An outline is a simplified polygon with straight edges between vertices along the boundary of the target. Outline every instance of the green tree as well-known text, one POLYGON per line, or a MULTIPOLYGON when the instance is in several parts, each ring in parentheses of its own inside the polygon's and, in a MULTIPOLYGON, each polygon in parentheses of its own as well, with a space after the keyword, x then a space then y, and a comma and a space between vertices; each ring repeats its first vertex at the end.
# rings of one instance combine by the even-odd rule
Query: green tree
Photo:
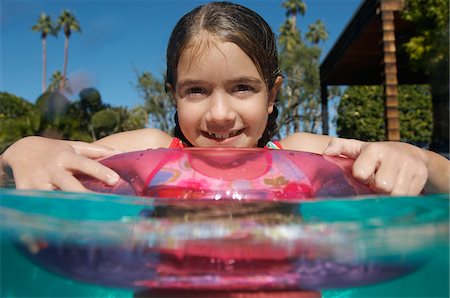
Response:
POLYGON ((100 92, 97 89, 93 88, 85 88, 80 91, 79 96, 80 100, 79 101, 79 107, 83 112, 85 114, 90 116, 86 118, 91 118, 93 114, 103 109, 105 109, 109 108, 109 105, 103 103, 100 92))
POLYGON ((92 117, 91 121, 91 125, 94 135, 94 140, 104 137, 113 133, 118 132, 120 125, 120 116, 118 112, 112 109, 104 109, 95 113, 92 117))
POLYGON ((429 149, 441 152, 449 152, 449 62, 449 5, 448 0, 408 0, 402 13, 402 17, 413 24, 413 28, 412 37, 405 43, 403 48, 409 56, 411 64, 415 69, 428 75, 429 74, 433 100, 434 127, 433 134, 433 141, 429 149))
POLYGON ((297 15, 299 14, 302 16, 304 16, 306 12, 306 4, 302 1, 304 0, 287 0, 282 3, 282 5, 286 10, 286 16, 288 17, 289 23, 292 25, 291 30, 296 31, 297 15))
POLYGON ((429 146, 432 140, 432 132, 434 123, 432 109, 432 100, 431 89, 429 85, 404 85, 400 87, 399 93, 400 115, 400 121, 402 140, 422 146, 429 146))
POLYGON ((108 104, 103 103, 100 92, 94 88, 84 88, 79 94, 79 100, 75 100, 70 103, 64 118, 60 126, 60 129, 64 138, 72 140, 80 140, 89 142, 94 141, 102 137, 118 132, 143 128, 147 122, 147 113, 144 107, 139 106, 131 109, 123 107, 113 107, 108 104))
POLYGON ((24 99, 9 93, 4 92, 0 92, 0 154, 10 145, 17 140, 25 136, 34 135, 38 132, 40 124, 40 114, 38 110, 35 106, 24 99))
POLYGON ((351 86, 346 89, 339 102, 337 114, 337 132, 340 137, 351 138, 355 138, 368 141, 376 141, 385 139, 384 125, 384 117, 383 96, 382 89, 378 86, 351 86))
POLYGON ((55 138, 62 138, 61 130, 61 126, 69 105, 69 101, 65 96, 58 92, 47 91, 40 96, 36 101, 35 105, 40 112, 41 118, 39 133, 44 136, 55 138))
POLYGON ((53 24, 50 16, 42 12, 36 23, 32 28, 33 31, 41 32, 42 52, 42 94, 47 90, 46 84, 47 68, 47 35, 50 34, 57 37, 57 32, 56 28, 53 24))
POLYGON ((320 127, 321 119, 319 63, 321 52, 319 45, 320 41, 325 40, 328 36, 324 25, 320 20, 309 26, 309 30, 303 38, 301 33, 292 22, 297 20, 292 15, 298 13, 302 15, 306 14, 306 5, 301 1, 286 1, 282 3, 287 10, 288 21, 287 19, 280 29, 279 43, 280 53, 280 66, 283 71, 284 82, 283 87, 279 95, 279 102, 278 106, 280 111, 279 122, 280 131, 279 136, 285 135, 298 131, 318 132, 320 127))
POLYGON ((286 0, 282 2, 282 7, 286 8, 286 16, 287 18, 283 24, 280 29, 279 44, 282 49, 288 52, 293 51, 301 42, 300 32, 297 28, 297 14, 304 16, 306 12, 306 4, 301 0, 286 0))
POLYGON ((138 106, 130 110, 130 109, 123 107, 112 107, 100 110, 93 115, 90 123, 94 133, 93 139, 95 140, 111 134, 124 131, 133 130, 144 128, 147 122, 148 115, 144 107, 138 106))
MULTIPOLYGON (((385 140, 385 129, 383 91, 381 86, 352 86, 347 88, 342 96, 338 106, 337 127, 337 132, 340 137, 353 138, 369 141, 376 141, 385 140)), ((407 142, 423 146, 430 144, 432 128, 433 125, 431 95, 429 85, 399 85, 399 104, 401 140, 407 142)))
POLYGON ((144 128, 148 121, 148 114, 144 106, 138 106, 131 109, 132 110, 127 110, 127 116, 122 123, 121 129, 124 131, 133 130, 144 128))
POLYGON ((53 91, 55 92, 60 90, 59 85, 60 87, 61 83, 64 79, 62 73, 59 71, 55 71, 50 79, 50 83, 48 87, 48 91, 53 91))
POLYGON ((137 73, 138 79, 136 89, 145 102, 144 106, 149 116, 150 126, 160 129, 167 132, 172 131, 175 126, 174 119, 175 109, 176 109, 174 100, 165 92, 165 88, 163 83, 152 75, 150 72, 145 71, 141 73, 137 73))
POLYGON ((306 34, 306 39, 315 45, 317 45, 322 41, 324 41, 328 39, 328 33, 324 24, 321 20, 317 20, 314 24, 311 24, 308 26, 309 30, 306 34))
POLYGON ((90 135, 93 141, 97 139, 94 129, 92 125, 92 118, 96 113, 106 109, 110 108, 110 106, 102 102, 101 95, 97 89, 93 88, 86 88, 81 90, 79 94, 79 100, 74 102, 72 106, 72 112, 75 117, 79 117, 80 127, 83 130, 89 132, 90 135))
POLYGON ((81 32, 81 28, 77 19, 74 14, 67 10, 63 10, 61 14, 58 19, 58 25, 63 31, 65 36, 64 53, 64 63, 63 68, 62 79, 60 83, 60 92, 64 89, 67 77, 68 54, 69 44, 69 39, 72 32, 81 32))
POLYGON ((405 8, 402 12, 401 16, 406 20, 414 23, 414 32, 412 37, 403 45, 405 50, 409 55, 411 61, 417 70, 423 70, 430 74, 440 63, 448 63, 449 51, 449 5, 448 0, 410 0, 406 2, 405 8))
POLYGON ((295 30, 293 25, 291 21, 290 20, 286 20, 281 27, 280 30, 279 40, 279 44, 281 52, 286 53, 291 53, 295 48, 301 44, 301 40, 300 33, 296 30, 295 30))
POLYGON ((95 139, 92 137, 92 131, 87 123, 91 124, 90 123, 90 118, 86 120, 87 115, 83 113, 80 109, 79 100, 71 102, 68 107, 66 114, 62 121, 61 126, 61 131, 64 139, 75 140, 91 142, 95 139))

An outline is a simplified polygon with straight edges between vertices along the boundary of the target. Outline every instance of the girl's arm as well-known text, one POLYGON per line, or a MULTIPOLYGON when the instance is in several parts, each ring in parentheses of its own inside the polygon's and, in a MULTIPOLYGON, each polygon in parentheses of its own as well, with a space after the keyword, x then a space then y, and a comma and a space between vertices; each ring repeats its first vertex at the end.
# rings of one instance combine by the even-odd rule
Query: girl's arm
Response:
POLYGON ((406 143, 398 142, 364 142, 356 140, 337 139, 333 139, 323 154, 332 155, 342 155, 356 159, 353 168, 353 175, 362 182, 368 183, 371 188, 378 192, 396 195, 418 195, 422 193, 450 193, 450 161, 438 154, 406 143))
POLYGON ((344 156, 354 159, 353 176, 362 182, 368 184, 375 192, 396 195, 418 195, 423 192, 430 193, 450 193, 450 161, 438 154, 406 143, 396 142, 366 142, 348 139, 334 138, 303 133, 297 133, 280 142, 285 149, 300 150, 334 156, 344 156))
POLYGON ((44 190, 61 189, 69 191, 87 191, 73 176, 74 173, 84 173, 112 185, 116 183, 118 179, 117 174, 94 160, 116 154, 120 151, 103 146, 94 145, 82 142, 76 142, 57 140, 33 136, 21 139, 10 146, 0 157, 0 168, 3 184, 13 181, 17 189, 37 189, 44 190))
POLYGON ((329 143, 333 138, 329 136, 325 135, 321 135, 301 132, 302 133, 295 133, 281 140, 280 139, 280 143, 284 149, 291 150, 295 150, 315 153, 322 154, 327 147, 329 143))
POLYGON ((51 139, 40 137, 26 137, 12 144, 0 157, 0 185, 4 185, 13 180, 17 189, 35 189, 46 190, 59 189, 67 191, 87 191, 83 185, 75 178, 74 174, 81 173, 89 175, 110 185, 117 183, 119 176, 113 171, 95 160, 123 152, 141 150, 160 147, 167 147, 173 138, 168 135, 155 129, 144 129, 117 134, 107 137, 92 144, 81 142, 75 142, 51 139))
POLYGON ((425 151, 428 161, 428 171, 429 175, 427 183, 425 186, 424 191, 426 193, 450 193, 450 161, 446 158, 434 152, 430 151, 425 151))
POLYGON ((128 131, 114 134, 101 139, 95 142, 94 144, 102 145, 121 150, 125 152, 136 151, 148 149, 168 148, 173 139, 173 137, 166 133, 160 130, 147 128, 148 129, 141 129, 132 131, 128 131))

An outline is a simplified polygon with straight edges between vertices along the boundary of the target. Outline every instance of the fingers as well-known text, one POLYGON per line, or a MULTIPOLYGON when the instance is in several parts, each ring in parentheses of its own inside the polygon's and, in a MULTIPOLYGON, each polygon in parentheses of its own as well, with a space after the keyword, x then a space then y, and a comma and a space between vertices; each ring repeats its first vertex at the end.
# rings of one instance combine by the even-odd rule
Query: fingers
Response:
POLYGON ((11 173, 11 178, 14 178, 16 188, 21 189, 29 189, 48 190, 57 189, 69 191, 88 191, 74 176, 74 174, 82 173, 104 182, 109 185, 113 185, 118 182, 119 176, 115 172, 96 161, 94 159, 110 156, 122 152, 105 146, 90 144, 82 142, 53 140, 40 137, 28 137, 20 140, 9 147, 1 156, 0 162, 3 169, 8 169, 11 173))
POLYGON ((392 189, 391 194, 397 196, 405 195, 412 196, 420 195, 425 186, 426 182, 428 178, 428 172, 426 167, 405 163, 400 169, 392 189))
MULTIPOLYGON (((391 194, 396 184, 396 178, 398 177, 398 173, 396 170, 386 166, 383 163, 379 168, 371 166, 375 170, 371 176, 369 183, 369 187, 376 192, 382 194, 391 194)), ((367 175, 369 171, 364 172, 364 174, 367 175)))
POLYGON ((426 178, 422 175, 418 175, 412 171, 404 172, 405 171, 400 171, 395 174, 391 169, 386 169, 386 167, 380 167, 376 173, 374 174, 373 178, 369 183, 369 187, 376 192, 382 194, 388 194, 394 196, 415 196, 420 195, 424 187, 426 182, 426 178))
POLYGON ((85 174, 98 180, 102 181, 107 184, 113 186, 119 181, 120 177, 116 172, 109 168, 94 160, 79 155, 75 155, 66 161, 64 167, 65 168, 71 171, 85 174))
POLYGON ((81 182, 76 179, 71 172, 65 171, 67 172, 63 175, 59 175, 58 177, 54 177, 53 182, 53 188, 65 191, 76 192, 91 192, 83 186, 81 182))
POLYGON ((33 189, 36 190, 45 190, 49 191, 55 189, 53 185, 49 182, 46 180, 39 179, 37 180, 32 179, 30 180, 19 179, 15 179, 15 185, 16 189, 23 190, 33 189))
POLYGON ((419 195, 422 191, 428 179, 428 169, 422 153, 421 149, 408 144, 395 142, 364 142, 357 140, 353 140, 336 138, 331 140, 323 154, 333 156, 345 156, 349 158, 355 159, 352 170, 352 175, 361 182, 368 185, 376 193, 393 195, 397 196, 404 195, 419 195))
POLYGON ((358 140, 348 139, 333 138, 325 149, 323 153, 325 155, 333 156, 337 156, 342 155, 350 158, 355 159, 359 156, 362 146, 366 143, 358 140))
POLYGON ((109 168, 94 160, 74 153, 61 153, 59 157, 54 158, 52 163, 46 166, 35 170, 33 174, 27 173, 23 174, 19 169, 15 174, 17 178, 15 180, 17 189, 53 190, 58 189, 64 191, 85 192, 89 192, 74 175, 76 173, 82 173, 112 186, 116 184, 120 178, 118 174, 109 168))
POLYGON ((378 193, 397 196, 406 195, 414 196, 420 194, 424 187, 428 177, 428 171, 421 159, 416 156, 407 154, 410 148, 406 146, 398 148, 394 146, 384 144, 368 143, 363 146, 360 154, 354 163, 353 168, 353 176, 363 183, 368 184, 371 189, 378 193))
POLYGON ((378 169, 379 165, 379 159, 373 157, 373 153, 367 150, 363 150, 353 164, 352 173, 354 177, 363 183, 367 184, 376 182, 375 178, 375 174, 378 169))
POLYGON ((425 186, 427 179, 422 175, 415 175, 415 176, 411 181, 407 194, 407 195, 414 196, 422 194, 422 192, 425 186))
POLYGON ((123 153, 122 151, 105 146, 101 145, 91 144, 83 142, 73 141, 66 141, 66 143, 70 144, 73 148, 75 152, 86 157, 92 158, 94 159, 106 157, 118 154, 123 153))

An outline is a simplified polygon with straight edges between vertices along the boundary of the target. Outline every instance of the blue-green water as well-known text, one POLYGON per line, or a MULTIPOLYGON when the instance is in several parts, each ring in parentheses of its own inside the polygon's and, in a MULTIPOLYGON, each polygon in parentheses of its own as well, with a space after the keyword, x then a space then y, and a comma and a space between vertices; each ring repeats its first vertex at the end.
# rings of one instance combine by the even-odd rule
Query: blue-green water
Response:
MULTIPOLYGON (((386 282, 362 287, 322 290, 322 297, 449 297, 449 253, 448 236, 449 202, 447 195, 410 198, 376 198, 364 200, 336 200, 299 204, 298 208, 303 218, 302 224, 310 224, 317 233, 332 227, 328 232, 330 237, 340 230, 352 235, 351 239, 355 244, 347 247, 355 249, 353 257, 370 258, 398 261, 399 255, 407 262, 418 258, 427 260, 422 266, 413 272, 386 282)), ((68 279, 47 271, 41 267, 36 265, 16 250, 10 241, 25 235, 44 234, 51 238, 58 239, 63 233, 66 238, 76 231, 73 235, 90 237, 98 234, 98 241, 122 241, 126 235, 127 224, 134 221, 136 216, 143 207, 151 209, 154 201, 114 196, 35 192, 22 192, 0 189, 1 216, 0 277, 0 297, 133 297, 133 291, 93 285, 68 279), (92 231, 92 224, 99 224, 109 228, 92 231), (115 221, 123 225, 109 226, 115 221)), ((191 238, 194 234, 189 233, 182 236, 191 238)), ((168 226, 167 230, 179 231, 168 226)))
MULTIPOLYGON (((48 272, 31 263, 21 255, 10 245, 1 245, 1 280, 0 284, 1 292, 0 297, 112 297, 133 297, 133 291, 94 286, 84 283, 73 281, 48 272)), ((442 248, 423 268, 406 276, 381 284, 357 288, 326 290, 322 292, 323 298, 390 297, 403 297, 407 298, 418 297, 430 298, 435 297, 449 297, 449 248, 442 248)))

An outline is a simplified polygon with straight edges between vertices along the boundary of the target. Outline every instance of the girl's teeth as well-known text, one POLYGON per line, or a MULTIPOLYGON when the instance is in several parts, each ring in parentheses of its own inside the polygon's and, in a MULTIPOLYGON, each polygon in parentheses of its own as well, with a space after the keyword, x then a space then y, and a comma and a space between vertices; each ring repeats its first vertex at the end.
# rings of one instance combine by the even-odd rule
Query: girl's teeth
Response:
POLYGON ((219 138, 224 139, 229 137, 231 135, 229 134, 223 134, 213 133, 213 135, 215 138, 219 138))
POLYGON ((217 139, 224 139, 235 136, 236 134, 237 136, 237 130, 236 132, 226 133, 209 133, 210 136, 217 139))

